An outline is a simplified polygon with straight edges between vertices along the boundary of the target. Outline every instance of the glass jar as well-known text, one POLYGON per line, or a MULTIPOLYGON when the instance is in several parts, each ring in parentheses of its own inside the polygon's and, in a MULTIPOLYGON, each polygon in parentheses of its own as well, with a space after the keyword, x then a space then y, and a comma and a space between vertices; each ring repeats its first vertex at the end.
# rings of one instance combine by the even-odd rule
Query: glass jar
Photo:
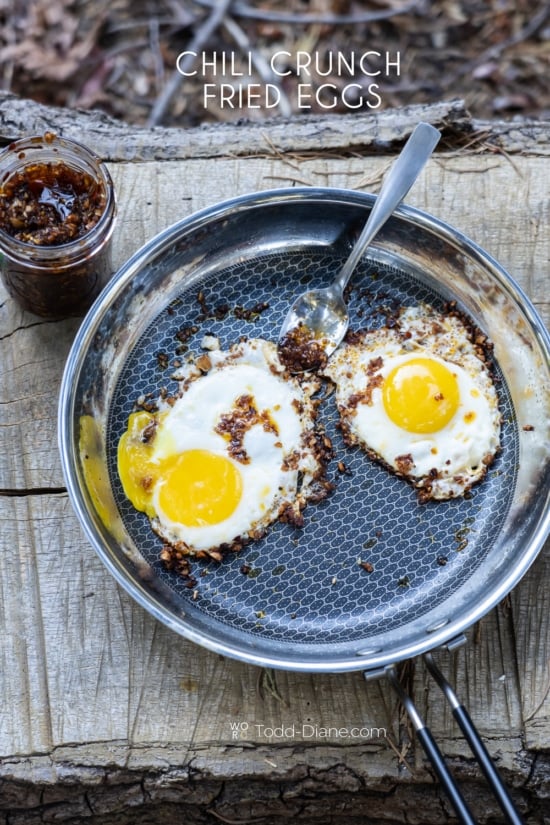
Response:
POLYGON ((0 273, 8 292, 23 308, 43 317, 58 318, 84 314, 112 274, 111 255, 111 238, 115 223, 116 201, 112 180, 106 166, 86 147, 74 141, 47 132, 42 136, 33 136, 13 142, 0 155, 0 273))

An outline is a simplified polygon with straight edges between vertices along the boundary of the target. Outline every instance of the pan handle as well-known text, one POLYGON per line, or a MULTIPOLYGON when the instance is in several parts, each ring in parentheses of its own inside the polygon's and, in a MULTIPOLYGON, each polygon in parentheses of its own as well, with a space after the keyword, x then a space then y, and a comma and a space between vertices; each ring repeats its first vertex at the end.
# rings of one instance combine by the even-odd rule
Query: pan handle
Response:
POLYGON ((426 653, 423 658, 431 674, 441 689, 450 705, 454 716, 490 786, 508 822, 512 825, 523 825, 523 821, 518 814, 506 788, 497 770, 466 709, 460 702, 453 688, 445 678, 435 663, 431 653, 426 653))
POLYGON ((453 807, 461 825, 476 825, 476 822, 456 783, 445 762, 442 754, 429 729, 422 719, 412 699, 405 691, 400 683, 394 665, 386 668, 386 674, 391 682, 408 714, 415 729, 416 734, 426 754, 430 760, 435 772, 453 807))
MULTIPOLYGON (((429 671, 444 694, 452 709, 453 714, 488 782, 504 814, 509 825, 524 825, 523 821, 516 810, 507 790, 465 707, 461 704, 456 694, 435 663, 431 653, 424 653, 424 659, 429 671)), ((464 825, 477 825, 453 777, 445 763, 444 758, 429 729, 423 720, 410 696, 406 693, 397 676, 395 666, 391 665, 384 670, 408 713, 420 743, 431 762, 438 778, 451 802, 460 822, 464 825)))

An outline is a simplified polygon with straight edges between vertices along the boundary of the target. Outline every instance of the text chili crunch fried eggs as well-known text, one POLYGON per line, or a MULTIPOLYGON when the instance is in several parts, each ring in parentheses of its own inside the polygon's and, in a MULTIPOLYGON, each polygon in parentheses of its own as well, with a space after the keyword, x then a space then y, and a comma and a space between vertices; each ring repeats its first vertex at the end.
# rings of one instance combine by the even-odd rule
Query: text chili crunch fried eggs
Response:
POLYGON ((203 354, 175 374, 180 388, 175 397, 160 397, 153 413, 141 410, 132 413, 118 447, 118 470, 126 497, 150 518, 154 531, 167 543, 161 556, 170 567, 185 569, 187 555, 220 557, 223 549, 238 549, 244 540, 262 537, 268 525, 279 519, 299 525, 302 521, 301 513, 308 500, 324 499, 331 487, 326 478, 327 444, 316 424, 318 402, 312 398, 321 383, 315 376, 290 377, 278 359, 276 345, 261 339, 251 339, 238 343, 226 351, 216 349, 203 354))
POLYGON ((425 305, 401 309, 392 323, 378 329, 348 334, 346 341, 331 358, 323 373, 336 384, 336 401, 346 444, 360 444, 370 457, 381 462, 397 475, 406 478, 418 489, 420 500, 447 499, 462 495, 484 477, 500 446, 501 415, 498 408, 498 398, 487 362, 488 345, 485 337, 469 325, 451 304, 444 315, 425 305))

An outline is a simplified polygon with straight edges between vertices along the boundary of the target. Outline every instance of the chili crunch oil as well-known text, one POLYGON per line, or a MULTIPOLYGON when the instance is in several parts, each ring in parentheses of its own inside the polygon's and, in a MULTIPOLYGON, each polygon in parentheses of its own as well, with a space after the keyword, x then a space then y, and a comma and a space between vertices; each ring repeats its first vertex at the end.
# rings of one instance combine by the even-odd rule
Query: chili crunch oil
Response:
POLYGON ((110 243, 115 213, 115 197, 111 178, 105 166, 89 150, 77 143, 47 133, 43 136, 27 138, 12 144, 0 155, 0 228, 1 274, 7 290, 23 308, 45 317, 60 317, 83 314, 111 275, 110 243))

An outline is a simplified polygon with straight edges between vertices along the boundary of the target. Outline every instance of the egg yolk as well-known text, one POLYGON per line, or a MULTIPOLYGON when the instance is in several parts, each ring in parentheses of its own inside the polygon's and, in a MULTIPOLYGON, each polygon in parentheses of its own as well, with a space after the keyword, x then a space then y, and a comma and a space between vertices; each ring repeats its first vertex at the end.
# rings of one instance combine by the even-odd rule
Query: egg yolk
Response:
POLYGON ((409 360, 395 367, 385 379, 382 390, 383 402, 387 415, 397 426, 411 433, 431 433, 439 431, 450 421, 457 411, 460 402, 457 378, 450 369, 442 363, 428 358, 418 357, 409 360))
POLYGON ((159 490, 159 505, 163 512, 170 520, 192 527, 198 527, 217 524, 230 516, 238 505, 242 495, 242 477, 236 466, 225 456, 198 449, 186 451, 175 456, 163 463, 162 484, 159 490))
POLYGON ((162 422, 162 416, 154 416, 143 410, 130 415, 127 429, 120 439, 118 447, 118 470, 125 494, 135 508, 152 517, 156 515, 152 500, 154 488, 160 482, 158 503, 166 517, 175 522, 193 527, 217 524, 230 516, 236 508, 242 496, 242 478, 238 469, 230 459, 222 455, 199 449, 188 450, 159 460, 154 453, 154 427, 162 422), (147 435, 149 426, 153 431, 147 435))
POLYGON ((153 447, 145 435, 148 426, 155 426, 156 418, 145 410, 130 414, 127 429, 122 436, 118 445, 118 472, 126 496, 132 503, 137 510, 145 512, 150 516, 154 515, 151 502, 151 495, 154 484, 158 479, 159 466, 153 462, 153 447))

